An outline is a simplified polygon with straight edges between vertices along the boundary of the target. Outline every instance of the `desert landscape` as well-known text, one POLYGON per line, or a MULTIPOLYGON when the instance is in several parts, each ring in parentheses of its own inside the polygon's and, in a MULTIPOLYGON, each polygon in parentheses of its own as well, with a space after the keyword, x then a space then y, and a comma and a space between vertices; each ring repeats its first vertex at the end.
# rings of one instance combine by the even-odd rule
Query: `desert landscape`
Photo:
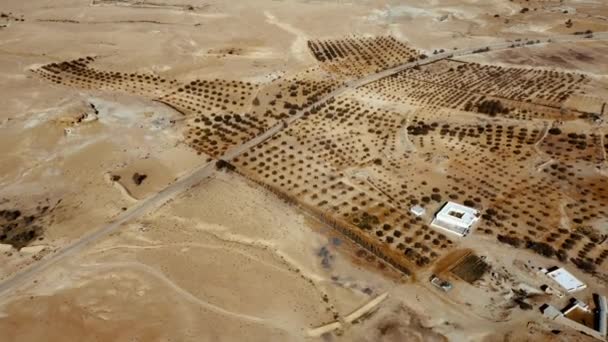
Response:
POLYGON ((5 0, 0 10, 0 235, 0 337, 10 341, 605 341, 608 309, 608 104, 608 5, 599 0, 275 1, 208 1, 88 0, 24 1, 5 0))

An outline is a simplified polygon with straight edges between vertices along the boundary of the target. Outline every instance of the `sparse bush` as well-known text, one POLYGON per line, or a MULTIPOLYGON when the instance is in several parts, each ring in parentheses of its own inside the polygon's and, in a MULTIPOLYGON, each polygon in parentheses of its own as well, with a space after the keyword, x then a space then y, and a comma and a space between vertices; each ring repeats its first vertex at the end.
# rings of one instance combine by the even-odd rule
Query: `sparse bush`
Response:
POLYGON ((497 240, 502 243, 505 243, 517 248, 521 246, 522 242, 519 238, 510 236, 500 235, 501 234, 497 235, 497 240))
POLYGON ((528 241, 526 244, 526 248, 530 249, 537 253, 546 257, 551 257, 555 255, 556 253, 555 249, 546 243, 542 242, 528 241))

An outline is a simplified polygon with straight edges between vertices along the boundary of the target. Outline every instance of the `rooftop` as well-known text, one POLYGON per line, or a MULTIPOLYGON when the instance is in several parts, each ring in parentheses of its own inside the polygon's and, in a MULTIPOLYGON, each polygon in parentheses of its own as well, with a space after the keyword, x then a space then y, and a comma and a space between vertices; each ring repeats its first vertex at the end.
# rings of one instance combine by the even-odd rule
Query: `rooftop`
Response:
POLYGON ((563 268, 557 268, 547 272, 547 275, 557 282, 558 284, 569 292, 573 292, 581 290, 586 288, 586 284, 585 284, 565 269, 563 268))
POLYGON ((425 209, 421 206, 419 205, 415 205, 411 207, 410 210, 411 213, 417 216, 420 216, 424 214, 425 213, 425 209))
POLYGON ((441 228, 455 234, 462 236, 467 235, 471 226, 479 219, 479 214, 476 209, 452 202, 447 202, 436 214, 434 219, 431 224, 436 227, 441 228))

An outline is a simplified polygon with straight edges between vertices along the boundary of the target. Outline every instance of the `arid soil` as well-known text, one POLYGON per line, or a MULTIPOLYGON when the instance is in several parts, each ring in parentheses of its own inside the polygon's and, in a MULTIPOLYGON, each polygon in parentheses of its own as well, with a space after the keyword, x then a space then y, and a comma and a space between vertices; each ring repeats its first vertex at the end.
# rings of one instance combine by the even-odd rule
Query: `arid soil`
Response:
POLYGON ((607 204, 608 102, 608 7, 597 1, 476 1, 472 0, 319 2, 299 1, 133 1, 103 0, 5 1, 0 7, 0 239, 0 335, 11 341, 311 341, 591 341, 589 337, 544 318, 539 309, 546 302, 562 308, 568 301, 540 290, 548 281, 540 269, 562 265, 589 285, 575 297, 593 303, 593 293, 608 294, 607 204), (449 199, 476 208, 482 214, 471 235, 461 238, 429 226, 434 213, 449 199), (352 322, 351 314, 383 295, 389 296, 352 322), (428 282, 433 274, 453 284, 448 293, 428 282), (414 204, 427 209, 419 218, 409 211, 414 204))
MULTIPOLYGON (((352 266, 350 260, 338 253, 346 241, 326 236, 310 226, 309 219, 295 209, 240 178, 221 173, 161 210, 127 226, 118 234, 109 237, 72 260, 37 278, 6 305, 0 327, 3 335, 15 340, 58 339, 87 335, 92 340, 166 339, 189 340, 211 339, 230 340, 302 340, 309 329, 352 311, 371 297, 390 290, 396 285, 365 269, 371 263, 364 261, 361 266, 352 266), (132 321, 147 322, 131 330, 132 321), (15 325, 30 328, 14 330, 15 325)), ((409 323, 400 317, 413 315, 410 309, 400 308, 402 302, 398 297, 389 299, 391 309, 382 310, 384 319, 363 322, 372 332, 360 331, 355 334, 358 338, 373 337, 374 329, 389 329, 392 335, 406 334, 437 336, 415 318, 409 323), (381 327, 391 320, 391 329, 381 327)))

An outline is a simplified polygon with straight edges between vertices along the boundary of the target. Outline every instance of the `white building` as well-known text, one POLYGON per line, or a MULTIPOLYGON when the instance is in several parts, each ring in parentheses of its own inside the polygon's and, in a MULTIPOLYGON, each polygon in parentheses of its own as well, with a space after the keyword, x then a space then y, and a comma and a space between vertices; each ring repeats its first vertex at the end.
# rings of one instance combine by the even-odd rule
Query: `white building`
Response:
POLYGON ((431 225, 435 227, 440 228, 454 234, 461 236, 466 236, 470 231, 471 227, 479 218, 479 213, 476 209, 452 202, 447 202, 435 216, 434 220, 432 221, 431 225))
POLYGON ((569 272, 563 268, 555 268, 555 269, 547 272, 546 274, 556 282, 569 293, 575 292, 586 288, 586 285, 569 272))
POLYGON ((415 205, 410 208, 410 212, 416 216, 420 216, 424 215, 425 211, 425 210, 422 206, 418 205, 415 205))

